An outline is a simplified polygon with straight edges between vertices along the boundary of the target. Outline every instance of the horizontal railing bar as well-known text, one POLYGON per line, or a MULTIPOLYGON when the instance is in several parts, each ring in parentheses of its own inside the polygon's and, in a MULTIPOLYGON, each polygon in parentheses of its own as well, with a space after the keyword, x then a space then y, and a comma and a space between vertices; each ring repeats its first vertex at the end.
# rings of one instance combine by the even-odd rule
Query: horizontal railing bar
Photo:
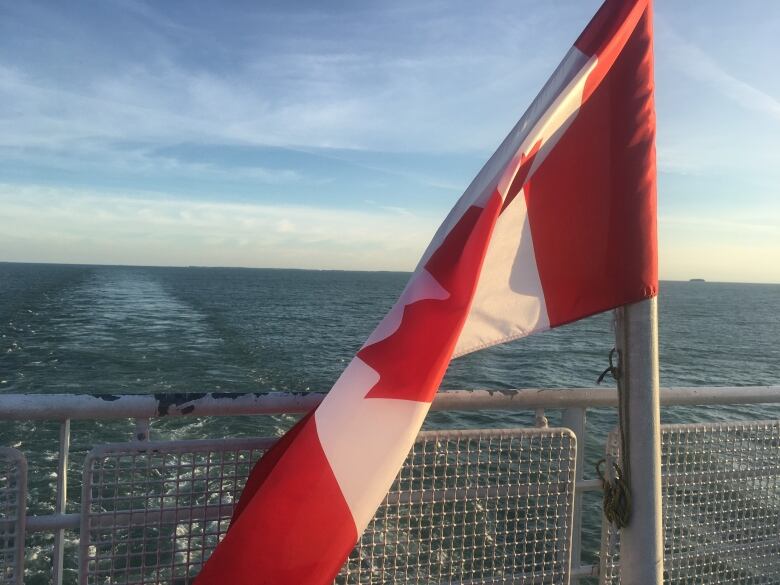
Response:
POLYGON ((152 525, 177 524, 185 522, 227 520, 233 515, 234 504, 213 504, 212 505, 200 506, 189 508, 167 508, 151 511, 145 509, 116 511, 92 514, 88 517, 89 529, 120 527, 142 527, 152 525))
POLYGON ((56 514, 36 516, 27 516, 25 525, 27 532, 52 532, 60 529, 69 530, 77 530, 80 525, 81 514, 77 513, 70 513, 68 514, 56 514))
POLYGON ((306 412, 321 402, 324 395, 315 393, 208 393, 184 393, 180 394, 135 394, 123 395, 99 394, 0 394, 0 419, 29 420, 92 419, 142 418, 156 418, 170 416, 214 416, 256 414, 270 414, 306 412))
POLYGON ((599 569, 598 565, 587 564, 587 565, 572 566, 570 572, 570 576, 574 578, 595 577, 599 577, 599 569))
POLYGON ((584 479, 576 482, 575 487, 576 491, 601 491, 603 488, 602 483, 600 479, 584 479))
MULTIPOLYGON (((306 412, 317 405, 325 396, 320 393, 184 393, 180 394, 138 394, 122 395, 100 394, 0 394, 0 420, 41 420, 131 418, 156 418, 170 416, 199 416, 262 415, 306 412)), ((538 408, 599 407, 613 407, 617 405, 617 395, 614 388, 560 388, 556 389, 477 390, 452 390, 438 392, 432 410, 522 410, 538 408)), ((780 386, 746 386, 742 387, 693 387, 665 388, 661 390, 661 403, 666 406, 683 405, 780 403, 780 386)))

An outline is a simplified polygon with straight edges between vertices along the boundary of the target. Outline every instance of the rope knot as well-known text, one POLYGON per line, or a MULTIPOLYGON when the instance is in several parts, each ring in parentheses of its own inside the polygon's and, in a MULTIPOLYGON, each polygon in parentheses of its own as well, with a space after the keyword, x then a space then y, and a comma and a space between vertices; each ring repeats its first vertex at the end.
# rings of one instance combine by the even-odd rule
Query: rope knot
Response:
POLYGON ((617 463, 611 462, 614 469, 614 476, 611 480, 607 479, 602 469, 602 465, 606 463, 606 459, 600 459, 596 465, 596 471, 601 480, 604 494, 603 499, 603 511, 606 518, 618 529, 627 526, 630 518, 630 490, 622 470, 617 463))

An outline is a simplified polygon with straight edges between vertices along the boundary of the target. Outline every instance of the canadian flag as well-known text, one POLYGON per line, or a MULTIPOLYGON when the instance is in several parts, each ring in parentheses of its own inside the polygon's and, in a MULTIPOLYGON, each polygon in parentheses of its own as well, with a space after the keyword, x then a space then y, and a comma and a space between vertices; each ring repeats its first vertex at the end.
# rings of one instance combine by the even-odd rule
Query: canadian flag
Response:
POLYGON ((270 449, 253 471, 236 510, 231 527, 197 579, 197 585, 322 585, 331 583, 386 494, 411 447, 451 358, 653 296, 657 293, 655 129, 653 94, 652 10, 649 0, 606 0, 532 104, 465 192, 436 234, 398 301, 376 328, 322 402, 270 449))

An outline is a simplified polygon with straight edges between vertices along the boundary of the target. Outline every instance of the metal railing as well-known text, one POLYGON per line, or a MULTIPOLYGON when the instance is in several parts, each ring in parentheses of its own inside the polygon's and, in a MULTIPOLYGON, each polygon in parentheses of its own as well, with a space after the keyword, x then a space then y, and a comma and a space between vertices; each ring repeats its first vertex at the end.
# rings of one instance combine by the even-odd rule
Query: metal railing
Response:
MULTIPOLYGON (((562 582, 569 571, 576 440, 569 429, 504 429, 421 432, 397 479, 339 575, 335 583, 483 583, 500 575, 515 583, 562 582)), ((190 582, 226 531, 234 505, 252 464, 273 441, 258 439, 217 439, 100 445, 88 454, 82 503, 80 583, 87 585, 110 583, 140 583, 159 585, 190 582)))
MULTIPOLYGON (((662 425, 661 441, 665 584, 745 584, 777 582, 780 577, 780 420, 662 425)), ((601 582, 607 585, 620 584, 620 538, 613 526, 606 523, 601 548, 601 582)), ((606 448, 608 465, 620 458, 619 433, 612 431, 606 448)))
POLYGON ((26 460, 21 452, 12 448, 0 447, 0 506, 0 570, 0 585, 21 585, 23 578, 23 569, 20 560, 24 553, 25 511, 27 469, 26 460))
MULTIPOLYGON (((26 533, 49 533, 54 535, 52 558, 52 584, 61 585, 63 573, 63 545, 66 532, 77 532, 84 527, 85 509, 78 513, 68 513, 67 475, 71 420, 118 419, 136 419, 132 440, 142 443, 149 439, 149 430, 153 420, 168 417, 211 417, 215 416, 298 413, 306 412, 322 399, 323 394, 215 394, 117 395, 0 395, 0 420, 52 420, 61 421, 55 509, 53 514, 30 515, 26 519, 26 533)), ((535 411, 537 426, 546 426, 545 410, 562 410, 561 426, 571 429, 576 437, 575 469, 570 578, 576 582, 584 577, 599 576, 599 564, 582 564, 582 535, 583 494, 601 489, 599 480, 585 477, 583 463, 588 437, 586 422, 588 409, 617 406, 617 394, 613 388, 593 389, 545 389, 449 391, 440 392, 431 409, 435 411, 467 411, 488 410, 535 411)), ((765 404, 780 404, 780 386, 759 387, 728 387, 666 388, 661 390, 661 403, 666 406, 765 404)))

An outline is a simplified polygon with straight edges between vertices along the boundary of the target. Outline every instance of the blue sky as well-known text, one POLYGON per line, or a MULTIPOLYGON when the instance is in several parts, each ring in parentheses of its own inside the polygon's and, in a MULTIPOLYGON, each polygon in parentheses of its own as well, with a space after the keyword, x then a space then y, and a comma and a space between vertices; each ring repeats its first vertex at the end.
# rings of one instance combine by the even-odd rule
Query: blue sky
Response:
MULTIPOLYGON (((209 265, 411 270, 444 215, 522 113, 600 3, 596 0, 483 2, 144 2, 131 0, 38 3, 0 1, 0 260, 180 265, 209 265)), ((780 34, 780 2, 698 2, 656 1, 656 52, 661 260, 661 278, 780 282, 780 34)))

